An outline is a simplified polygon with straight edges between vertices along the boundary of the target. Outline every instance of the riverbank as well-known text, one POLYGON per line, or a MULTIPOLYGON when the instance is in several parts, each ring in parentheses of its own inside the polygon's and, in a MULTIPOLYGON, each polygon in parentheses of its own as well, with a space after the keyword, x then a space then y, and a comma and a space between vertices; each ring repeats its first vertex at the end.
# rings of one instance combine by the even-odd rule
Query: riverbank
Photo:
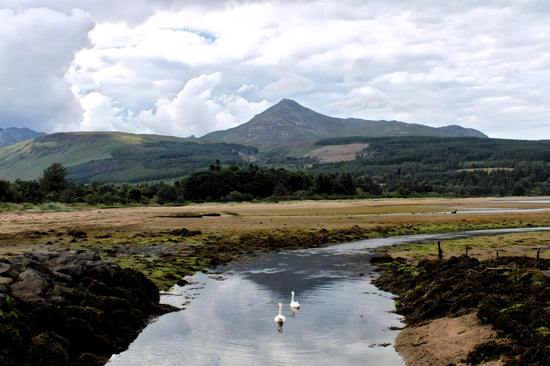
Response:
POLYGON ((413 265, 402 257, 387 257, 377 260, 382 263, 383 275, 373 282, 380 288, 396 294, 396 312, 404 315, 407 326, 396 339, 395 347, 409 365, 487 364, 494 365, 547 365, 550 360, 550 314, 548 310, 550 295, 550 260, 536 257, 501 257, 482 261, 464 254, 446 259, 422 260, 413 265))

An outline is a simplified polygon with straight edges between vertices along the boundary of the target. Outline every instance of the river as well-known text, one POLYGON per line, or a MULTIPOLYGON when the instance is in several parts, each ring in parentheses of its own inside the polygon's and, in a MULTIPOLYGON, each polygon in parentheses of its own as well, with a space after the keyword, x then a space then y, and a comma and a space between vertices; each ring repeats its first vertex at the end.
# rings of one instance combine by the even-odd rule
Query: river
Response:
POLYGON ((183 365, 367 365, 405 365, 392 346, 399 329, 404 326, 401 317, 393 312, 394 302, 390 293, 378 290, 370 281, 377 276, 369 262, 375 248, 401 244, 505 233, 515 231, 538 231, 550 228, 528 228, 521 229, 484 230, 469 232, 429 235, 418 235, 373 239, 341 244, 320 248, 264 254, 250 261, 238 262, 216 269, 216 273, 199 273, 185 278, 192 283, 182 287, 174 286, 160 301, 186 309, 164 315, 149 324, 126 351, 111 358, 108 365, 113 366, 150 365, 154 366, 183 365), (282 313, 287 319, 280 328, 273 320, 278 311, 278 303, 282 303, 282 313), (295 291, 301 309, 293 312, 290 307, 291 291, 295 291))

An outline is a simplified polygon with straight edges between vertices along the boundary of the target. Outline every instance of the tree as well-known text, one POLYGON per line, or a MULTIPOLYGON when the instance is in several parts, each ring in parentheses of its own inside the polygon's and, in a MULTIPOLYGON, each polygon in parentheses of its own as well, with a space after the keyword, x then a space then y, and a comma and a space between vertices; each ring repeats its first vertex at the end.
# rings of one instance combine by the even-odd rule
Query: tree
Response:
POLYGON ((0 202, 8 202, 13 201, 13 193, 11 192, 10 183, 9 181, 1 180, 0 181, 0 202))
POLYGON ((156 194, 158 204, 162 204, 166 203, 175 202, 177 199, 177 194, 173 186, 161 181, 159 184, 159 188, 156 194))
POLYGON ((42 191, 45 195, 50 195, 51 198, 56 199, 59 197, 60 192, 66 189, 70 186, 70 182, 67 178, 67 173, 66 169, 62 164, 58 163, 53 163, 52 165, 45 169, 43 173, 43 177, 39 181, 40 187, 42 191))

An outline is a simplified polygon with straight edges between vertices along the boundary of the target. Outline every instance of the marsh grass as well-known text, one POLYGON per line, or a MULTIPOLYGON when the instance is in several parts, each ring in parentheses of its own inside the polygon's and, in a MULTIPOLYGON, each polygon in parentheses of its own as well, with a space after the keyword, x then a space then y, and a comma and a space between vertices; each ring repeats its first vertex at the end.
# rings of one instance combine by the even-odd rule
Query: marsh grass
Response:
MULTIPOLYGON (((512 233, 501 235, 471 237, 463 239, 441 241, 441 247, 445 258, 456 255, 466 254, 467 247, 469 254, 482 258, 496 258, 498 252, 498 256, 505 256, 516 255, 536 258, 538 247, 550 249, 550 232, 546 231, 539 232, 517 233, 512 233)), ((390 251, 396 256, 403 256, 417 261, 426 258, 436 258, 438 255, 438 250, 436 242, 431 242, 427 243, 415 243, 391 248, 390 251)), ((550 258, 550 250, 542 250, 541 257, 546 258, 550 258)))
MULTIPOLYGON (((516 204, 485 199, 375 200, 307 201, 272 203, 200 204, 177 207, 130 207, 111 209, 55 205, 42 207, 1 205, 0 210, 19 210, 24 212, 4 215, 1 228, 4 234, 0 247, 3 254, 36 248, 49 250, 80 249, 95 249, 102 258, 107 258, 125 267, 141 270, 162 289, 169 287, 184 275, 263 252, 307 248, 366 239, 402 235, 431 234, 486 229, 521 227, 550 226, 550 218, 547 211, 524 212, 451 214, 451 210, 475 207, 508 207, 516 204), (70 231, 85 231, 86 237, 74 238, 70 231), (75 210, 61 214, 55 210, 75 210)), ((523 239, 526 243, 520 246, 528 256, 535 255, 537 245, 544 246, 548 236, 538 237, 533 233, 518 239, 515 245, 498 242, 498 237, 476 238, 442 243, 445 256, 455 253, 464 254, 466 244, 474 251, 487 251, 493 256, 498 247, 502 256, 518 247, 523 239)), ((437 256, 437 246, 433 244, 412 244, 393 249, 418 261, 424 256, 437 256)))

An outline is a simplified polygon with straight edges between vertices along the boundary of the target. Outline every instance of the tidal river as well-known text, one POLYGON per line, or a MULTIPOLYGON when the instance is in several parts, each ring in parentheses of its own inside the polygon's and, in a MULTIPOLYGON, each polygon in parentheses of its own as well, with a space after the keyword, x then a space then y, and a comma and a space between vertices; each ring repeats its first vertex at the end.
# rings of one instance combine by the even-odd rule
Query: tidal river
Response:
POLYGON ((265 254, 252 261, 239 263, 216 269, 217 274, 198 273, 185 279, 192 283, 183 287, 175 286, 160 301, 186 309, 162 316, 147 326, 126 352, 112 356, 108 366, 149 365, 153 366, 196 365, 405 365, 393 347, 393 342, 403 324, 400 316, 393 313, 394 305, 391 294, 379 290, 370 283, 376 275, 369 261, 376 247, 518 231, 550 230, 550 228, 533 228, 528 229, 487 230, 471 232, 431 235, 417 235, 367 240, 321 248, 265 254), (282 314, 286 319, 281 328, 273 321, 278 312, 278 303, 282 303, 282 314), (290 306, 291 291, 295 291, 301 309, 293 311, 290 306))

